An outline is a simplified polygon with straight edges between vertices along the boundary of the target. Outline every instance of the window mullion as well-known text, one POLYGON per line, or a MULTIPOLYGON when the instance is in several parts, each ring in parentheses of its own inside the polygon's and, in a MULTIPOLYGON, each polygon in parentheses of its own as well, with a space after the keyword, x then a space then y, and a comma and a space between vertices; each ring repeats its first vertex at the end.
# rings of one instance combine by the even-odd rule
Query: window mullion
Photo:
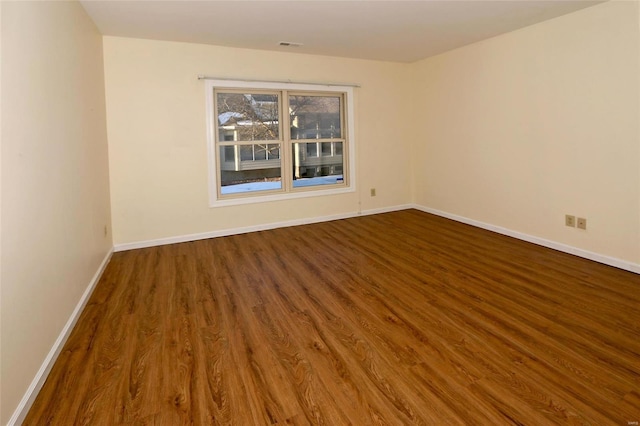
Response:
POLYGON ((282 127, 280 132, 282 143, 281 152, 282 182, 285 192, 290 192, 292 189, 292 181, 293 177, 292 172, 293 163, 290 133, 290 125, 289 102, 288 92, 284 89, 281 96, 282 98, 281 112, 280 110, 282 127))

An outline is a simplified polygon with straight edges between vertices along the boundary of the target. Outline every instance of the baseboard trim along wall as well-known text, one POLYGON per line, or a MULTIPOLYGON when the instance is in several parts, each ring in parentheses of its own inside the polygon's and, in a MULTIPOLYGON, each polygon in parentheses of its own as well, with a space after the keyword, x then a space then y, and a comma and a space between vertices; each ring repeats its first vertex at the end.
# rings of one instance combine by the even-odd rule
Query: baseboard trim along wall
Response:
POLYGON ((621 269, 640 274, 640 264, 602 255, 560 243, 533 236, 498 226, 493 225, 460 216, 435 209, 419 205, 412 205, 413 208, 429 213, 456 221, 501 234, 556 250, 594 261, 621 269))
POLYGON ((253 226, 179 236, 130 243, 116 244, 114 248, 116 252, 176 243, 186 242, 272 229, 283 227, 316 223, 342 219, 365 215, 377 214, 414 208, 422 211, 501 234, 574 255, 621 269, 640 274, 640 264, 627 261, 595 253, 564 244, 526 234, 516 231, 449 213, 417 204, 407 204, 382 208, 365 210, 358 212, 353 212, 309 218, 305 218, 287 221, 276 222, 253 226))
POLYGON ((89 284, 52 347, 34 378, 7 424, 8 426, 21 425, 29 411, 38 394, 45 382, 62 349, 85 307, 92 293, 100 279, 113 253, 113 248, 106 255, 98 269, 90 281, 89 284))
POLYGON ((350 212, 332 215, 298 219, 237 228, 226 229, 222 230, 156 239, 130 243, 116 244, 114 248, 116 252, 149 247, 207 239, 273 229, 284 227, 294 226, 324 222, 355 217, 365 215, 369 215, 409 209, 415 206, 407 204, 383 208, 365 210, 358 212, 350 212))

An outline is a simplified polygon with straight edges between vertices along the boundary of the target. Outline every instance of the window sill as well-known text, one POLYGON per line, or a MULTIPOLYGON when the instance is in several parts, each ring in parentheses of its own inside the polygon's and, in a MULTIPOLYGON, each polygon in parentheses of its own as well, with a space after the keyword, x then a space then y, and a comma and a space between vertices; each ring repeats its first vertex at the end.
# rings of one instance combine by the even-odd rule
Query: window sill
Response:
POLYGON ((208 206, 212 208, 251 204, 257 204, 269 202, 303 198, 327 196, 341 194, 355 192, 355 188, 353 185, 348 187, 340 187, 328 189, 307 190, 273 194, 249 196, 245 196, 236 198, 225 198, 212 200, 208 206))

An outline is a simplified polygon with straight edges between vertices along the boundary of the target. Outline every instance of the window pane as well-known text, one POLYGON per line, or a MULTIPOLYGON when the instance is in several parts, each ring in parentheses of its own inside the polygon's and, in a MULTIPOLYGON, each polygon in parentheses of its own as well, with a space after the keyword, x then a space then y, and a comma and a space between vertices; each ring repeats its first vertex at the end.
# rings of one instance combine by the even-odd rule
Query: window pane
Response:
POLYGON ((306 151, 307 157, 317 157, 318 155, 318 145, 320 144, 312 143, 303 144, 306 146, 306 151))
POLYGON ((325 143, 321 143, 321 152, 322 156, 330 156, 334 155, 335 147, 336 143, 334 142, 323 142, 325 143))
POLYGON ((235 148, 237 147, 231 146, 225 146, 221 148, 221 162, 234 163, 235 161, 235 148))
POLYGON ((254 156, 255 146, 253 145, 243 145, 241 146, 240 147, 240 160, 243 161, 252 161, 254 160, 254 156))
POLYGON ((218 141, 225 141, 279 140, 279 116, 278 95, 272 94, 217 93, 218 141))
POLYGON ((293 143, 293 187, 299 187, 323 185, 340 184, 344 182, 343 175, 343 163, 342 146, 343 142, 327 142, 323 143, 293 143), (321 145, 320 152, 322 152, 322 156, 317 155, 313 156, 308 155, 309 152, 318 152, 318 145, 321 145), (309 148, 314 145, 314 149, 309 148), (328 144, 327 148, 324 144, 328 144))
POLYGON ((280 159, 280 148, 279 144, 268 144, 267 147, 267 159, 280 159))
POLYGON ((289 96, 289 109, 291 118, 291 139, 316 139, 341 138, 341 121, 340 108, 341 96, 289 96))
POLYGON ((246 144, 244 145, 220 146, 220 178, 222 194, 233 194, 282 189, 281 176, 280 148, 279 144, 246 144))

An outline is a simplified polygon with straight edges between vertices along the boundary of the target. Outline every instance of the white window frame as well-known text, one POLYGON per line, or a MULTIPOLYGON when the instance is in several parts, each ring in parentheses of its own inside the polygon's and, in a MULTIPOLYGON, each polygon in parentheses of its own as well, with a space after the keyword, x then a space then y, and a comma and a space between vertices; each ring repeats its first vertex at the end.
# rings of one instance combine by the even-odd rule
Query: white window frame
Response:
MULTIPOLYGON (((209 201, 209 207, 217 207, 267 202, 300 198, 324 196, 354 192, 356 188, 355 134, 354 129, 353 87, 349 86, 264 82, 209 79, 205 81, 208 161, 209 201), (344 165, 348 174, 345 178, 345 186, 331 187, 315 186, 305 190, 296 189, 295 191, 266 194, 262 195, 258 192, 254 192, 241 197, 225 198, 220 198, 218 194, 218 176, 216 140, 217 124, 217 114, 214 108, 214 89, 231 89, 276 90, 327 93, 343 93, 345 102, 344 108, 346 137, 347 164, 344 165)), ((283 145, 280 150, 289 149, 289 146, 283 145)), ((282 129, 284 133, 290 129, 282 129)))

